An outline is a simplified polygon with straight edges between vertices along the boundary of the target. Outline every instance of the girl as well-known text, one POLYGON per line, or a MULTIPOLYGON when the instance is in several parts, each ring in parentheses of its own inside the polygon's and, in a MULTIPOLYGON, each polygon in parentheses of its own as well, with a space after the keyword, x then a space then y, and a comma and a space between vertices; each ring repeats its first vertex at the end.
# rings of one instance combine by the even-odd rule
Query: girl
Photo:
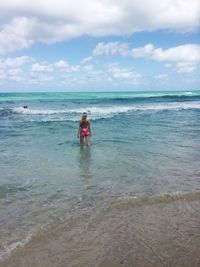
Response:
POLYGON ((78 130, 77 137, 80 138, 80 145, 82 146, 84 142, 84 137, 85 137, 87 145, 90 147, 90 140, 91 132, 90 123, 87 119, 87 114, 85 111, 82 115, 82 118, 79 124, 79 128, 78 130))

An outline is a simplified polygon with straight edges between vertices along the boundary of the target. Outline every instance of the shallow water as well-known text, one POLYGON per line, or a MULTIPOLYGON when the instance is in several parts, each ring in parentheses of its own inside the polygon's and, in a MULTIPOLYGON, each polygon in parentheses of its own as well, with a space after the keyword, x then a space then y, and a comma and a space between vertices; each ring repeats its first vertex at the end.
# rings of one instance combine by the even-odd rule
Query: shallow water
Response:
POLYGON ((37 233, 26 246, 17 250, 6 260, 2 263, 2 267, 49 266, 49 267, 60 266, 76 267, 80 266, 107 267, 112 266, 116 267, 121 266, 131 267, 135 266, 140 267, 165 267, 169 266, 184 267, 192 266, 198 267, 200 263, 200 237, 199 233, 200 221, 199 211, 200 209, 200 195, 198 191, 197 193, 173 194, 138 198, 132 197, 114 197, 105 208, 102 204, 102 200, 89 210, 75 212, 63 223, 47 231, 37 233))
POLYGON ((0 192, 0 244, 1 256, 5 255, 19 244, 27 242, 29 237, 40 229, 48 229, 63 222, 75 211, 81 212, 95 206, 100 199, 102 206, 114 197, 132 196, 141 198, 168 194, 199 192, 200 185, 200 91, 194 92, 150 92, 128 93, 57 93, 25 94, 0 94, 0 192), (86 109, 92 126, 92 148, 80 148, 76 136, 78 124, 81 114, 86 109), (28 105, 28 109, 23 109, 24 105, 28 105))

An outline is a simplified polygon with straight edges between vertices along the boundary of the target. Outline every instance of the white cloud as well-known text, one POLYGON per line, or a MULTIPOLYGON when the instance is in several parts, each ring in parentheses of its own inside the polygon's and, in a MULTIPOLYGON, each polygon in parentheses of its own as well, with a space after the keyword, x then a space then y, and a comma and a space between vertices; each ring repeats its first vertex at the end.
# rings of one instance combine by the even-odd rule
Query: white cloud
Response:
POLYGON ((114 63, 112 64, 100 65, 96 65, 90 64, 84 65, 80 68, 80 72, 78 74, 78 79, 74 76, 68 77, 67 82, 71 81, 72 82, 76 84, 88 84, 86 85, 97 83, 103 84, 107 84, 111 82, 116 85, 121 84, 127 84, 132 85, 140 83, 141 78, 141 74, 137 73, 133 68, 125 68, 120 66, 119 63, 114 63))
POLYGON ((98 44, 95 48, 93 52, 93 53, 95 56, 104 54, 107 55, 115 55, 128 56, 129 54, 128 44, 127 43, 111 42, 110 42, 106 44, 102 42, 100 43, 98 43, 98 44))
POLYGON ((12 52, 16 50, 21 50, 19 49, 27 48, 33 44, 35 40, 31 39, 35 37, 30 33, 31 25, 31 20, 27 18, 21 17, 23 18, 15 18, 9 22, 8 23, 8 24, 1 25, 2 30, 0 32, 0 54, 4 54, 8 52, 12 52))
POLYGON ((20 57, 10 58, 4 59, 0 59, 0 79, 6 81, 13 81, 20 82, 25 80, 24 74, 22 69, 24 65, 27 65, 33 62, 34 60, 33 58, 26 56, 22 56, 20 57))
POLYGON ((22 0, 8 0, 0 2, 0 53, 3 54, 17 50, 26 48, 37 42, 40 42, 48 44, 66 40, 84 35, 96 36, 117 35, 125 35, 140 31, 149 31, 161 29, 166 29, 184 32, 191 31, 200 26, 200 0, 167 0, 163 1, 157 0, 149 0, 144 2, 136 0, 87 0, 83 1, 79 0, 59 0, 55 1, 51 0, 36 0, 32 1, 22 0))
POLYGON ((133 48, 130 53, 132 56, 133 57, 138 58, 143 57, 147 57, 151 56, 155 48, 154 47, 152 44, 148 44, 143 47, 137 48, 133 48))
POLYGON ((81 61, 81 65, 82 63, 83 65, 88 63, 88 62, 92 61, 93 58, 94 57, 90 56, 85 58, 81 61))
POLYGON ((27 64, 33 61, 34 59, 32 57, 26 56, 22 56, 20 57, 10 58, 4 59, 0 59, 0 68, 16 68, 20 67, 25 64, 27 64))
POLYGON ((93 70, 94 68, 95 67, 91 64, 89 64, 84 66, 83 65, 83 70, 87 72, 89 72, 93 70))
POLYGON ((2 81, 6 82, 4 81, 9 81, 20 82, 25 80, 25 76, 24 78, 23 73, 21 69, 12 69, 6 70, 7 69, 3 70, 0 70, 0 79, 2 83, 2 81))
POLYGON ((152 50, 152 58, 156 60, 156 61, 171 62, 180 62, 178 61, 187 62, 200 62, 200 45, 192 44, 186 44, 184 45, 183 45, 171 48, 164 50, 161 48, 156 49, 152 50))
POLYGON ((107 74, 104 71, 100 70, 95 70, 97 71, 92 71, 86 74, 85 79, 85 84, 88 84, 86 83, 90 81, 92 82, 96 82, 101 83, 108 80, 107 74))
POLYGON ((84 72, 81 72, 82 75, 81 76, 82 84, 84 80, 85 82, 86 85, 89 82, 101 82, 107 80, 107 73, 105 72, 106 71, 99 68, 96 68, 92 65, 86 65, 88 66, 84 66, 83 69, 84 72))
POLYGON ((194 44, 187 44, 175 47, 169 48, 164 50, 163 48, 157 48, 152 44, 148 44, 143 47, 141 47, 129 49, 127 43, 114 42, 110 42, 108 43, 98 43, 93 52, 94 55, 101 55, 103 54, 108 55, 112 55, 131 56, 134 58, 142 58, 149 57, 157 61, 164 62, 174 62, 181 61, 186 62, 184 61, 195 62, 200 62, 200 45, 194 44))
POLYGON ((178 62, 176 66, 177 67, 177 71, 180 73, 188 73, 193 72, 196 67, 196 64, 192 62, 178 62))
MULTIPOLYGON (((171 63, 175 63, 176 65, 177 72, 184 73, 188 73, 194 71, 197 66, 200 62, 200 45, 192 44, 186 44, 184 45, 183 45, 167 49, 158 48, 151 51, 151 55, 149 55, 150 57, 156 61, 160 62, 171 63)), ((169 66, 168 64, 167 67, 169 66)))
POLYGON ((192 72, 197 66, 200 62, 200 45, 194 44, 187 44, 174 47, 166 49, 161 48, 157 48, 152 44, 148 44, 143 47, 134 48, 130 49, 126 43, 112 42, 106 44, 102 43, 97 44, 93 52, 93 54, 97 56, 102 54, 109 55, 117 55, 130 57, 135 58, 148 58, 158 62, 164 62, 166 67, 172 67, 174 63, 178 72, 192 72))
POLYGON ((22 73, 22 70, 19 68, 12 68, 14 69, 9 69, 7 73, 12 76, 18 75, 22 73))
POLYGON ((67 69, 68 71, 69 67, 69 66, 68 62, 67 62, 63 60, 60 60, 55 63, 54 64, 55 67, 66 70, 67 69))
MULTIPOLYGON (((43 62, 37 61, 33 58, 28 56, 23 56, 19 57, 0 59, 0 77, 1 81, 5 81, 5 82, 10 80, 15 81, 24 81, 32 83, 41 83, 48 82, 53 80, 57 77, 62 78, 61 75, 68 73, 74 73, 79 71, 80 67, 79 65, 70 65, 67 61, 61 60, 49 63, 50 62, 43 62)), ((89 69, 89 65, 84 66, 89 69)))
POLYGON ((54 69, 55 68, 56 68, 61 71, 70 72, 75 72, 79 70, 80 66, 78 65, 70 65, 67 61, 61 60, 58 61, 53 64, 54 69))
POLYGON ((52 64, 42 63, 34 63, 32 66, 32 71, 35 72, 52 72, 53 70, 52 64))
POLYGON ((58 61, 53 63, 41 62, 37 62, 32 65, 32 71, 35 72, 52 72, 56 70, 60 71, 69 72, 74 72, 78 71, 80 66, 78 65, 70 65, 67 61, 61 60, 58 61))
POLYGON ((120 80, 124 82, 134 84, 138 84, 141 78, 142 78, 141 74, 137 73, 133 68, 123 68, 118 65, 120 64, 115 63, 113 64, 109 64, 107 68, 108 73, 112 75, 110 76, 115 79, 120 80))

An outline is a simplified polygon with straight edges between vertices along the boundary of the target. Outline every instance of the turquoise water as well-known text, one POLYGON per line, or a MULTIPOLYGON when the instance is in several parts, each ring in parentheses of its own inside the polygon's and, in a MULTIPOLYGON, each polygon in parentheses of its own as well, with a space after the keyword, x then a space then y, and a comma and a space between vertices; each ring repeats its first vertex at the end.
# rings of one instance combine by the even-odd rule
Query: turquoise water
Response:
POLYGON ((20 93, 0 94, 0 203, 0 245, 1 255, 23 242, 34 232, 41 228, 46 228, 61 222, 74 210, 85 209, 100 198, 106 199, 118 196, 149 196, 170 193, 199 191, 200 185, 200 91, 182 92, 146 92, 92 93, 20 93), (81 113, 87 110, 92 129, 91 150, 85 146, 81 149, 76 135, 81 113), (28 108, 24 109, 25 104, 28 108))

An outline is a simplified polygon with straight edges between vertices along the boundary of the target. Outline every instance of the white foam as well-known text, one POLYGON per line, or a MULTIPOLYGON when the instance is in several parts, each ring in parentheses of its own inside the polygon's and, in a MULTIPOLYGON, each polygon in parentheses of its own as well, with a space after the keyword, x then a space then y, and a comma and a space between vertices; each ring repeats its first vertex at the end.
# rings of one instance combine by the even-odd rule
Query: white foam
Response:
POLYGON ((28 108, 26 109, 22 107, 13 108, 12 111, 14 113, 26 115, 30 116, 28 120, 33 121, 36 119, 35 116, 39 116, 39 121, 79 121, 82 113, 86 111, 88 114, 90 119, 94 120, 110 118, 120 114, 128 113, 133 112, 150 112, 173 111, 177 111, 182 110, 195 109, 200 110, 200 101, 189 101, 187 102, 181 102, 159 103, 149 103, 137 104, 126 106, 104 106, 98 107, 100 106, 87 107, 85 108, 83 107, 75 109, 32 109, 28 108), (32 114, 34 117, 31 116, 32 114))
POLYGON ((188 95, 193 95, 193 93, 191 92, 186 92, 183 94, 188 95))
POLYGON ((13 107, 12 112, 21 114, 34 115, 50 115, 54 114, 65 113, 69 111, 67 110, 52 110, 46 109, 48 110, 40 109, 42 110, 38 109, 32 109, 20 107, 16 108, 14 108, 13 107))
POLYGON ((54 110, 50 109, 52 110, 46 109, 48 110, 40 109, 32 109, 26 108, 26 109, 22 107, 14 108, 13 107, 12 112, 21 114, 34 115, 49 115, 67 113, 76 113, 81 114, 86 111, 87 112, 91 114, 94 113, 102 114, 121 113, 127 112, 136 108, 130 106, 126 107, 128 106, 111 106, 109 107, 90 107, 74 109, 70 109, 54 110))
POLYGON ((156 104, 152 105, 152 104, 140 106, 137 108, 136 109, 136 110, 147 111, 151 111, 156 110, 154 111, 175 110, 179 110, 196 109, 200 109, 200 102, 196 102, 198 101, 194 102, 180 102, 170 103, 156 104))
POLYGON ((31 241, 33 234, 34 233, 31 233, 27 235, 27 237, 20 241, 17 241, 13 243, 6 247, 4 247, 4 250, 0 252, 0 261, 9 256, 12 252, 14 250, 19 247, 24 247, 27 243, 31 241))

